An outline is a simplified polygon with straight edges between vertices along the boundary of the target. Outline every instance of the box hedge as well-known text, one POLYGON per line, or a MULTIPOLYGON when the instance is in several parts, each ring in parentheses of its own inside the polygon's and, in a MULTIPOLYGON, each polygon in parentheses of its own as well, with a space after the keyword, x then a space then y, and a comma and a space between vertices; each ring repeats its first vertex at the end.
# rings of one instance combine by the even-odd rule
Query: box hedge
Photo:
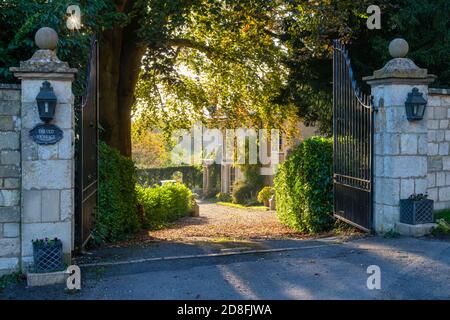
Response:
POLYGON ((153 188, 146 188, 136 184, 136 190, 139 203, 143 206, 147 223, 146 227, 153 229, 158 229, 165 226, 167 224, 189 214, 192 209, 193 195, 190 189, 182 183, 168 183, 161 186, 155 185, 153 188))
POLYGON ((333 148, 332 139, 320 137, 313 137, 302 142, 290 155, 286 161, 281 164, 274 180, 277 215, 282 223, 300 232, 308 232, 312 233, 324 231, 330 228, 333 220, 332 216, 333 206, 332 152, 333 148))

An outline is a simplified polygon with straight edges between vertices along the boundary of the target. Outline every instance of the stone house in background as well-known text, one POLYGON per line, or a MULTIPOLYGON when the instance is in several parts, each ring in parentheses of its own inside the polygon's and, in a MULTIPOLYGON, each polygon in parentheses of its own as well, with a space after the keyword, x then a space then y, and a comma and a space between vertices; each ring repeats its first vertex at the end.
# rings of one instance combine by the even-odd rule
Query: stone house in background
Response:
MULTIPOLYGON (((232 194, 234 182, 244 180, 244 175, 242 171, 239 167, 233 160, 227 159, 224 161, 219 161, 220 167, 220 188, 217 190, 213 183, 209 181, 210 167, 214 162, 211 158, 203 163, 204 169, 203 173, 204 177, 203 190, 203 195, 211 195, 218 192, 229 194, 232 194)), ((279 164, 284 161, 291 150, 304 140, 317 134, 317 128, 304 125, 303 122, 298 122, 296 131, 297 135, 293 138, 288 139, 285 134, 280 134, 278 145, 279 149, 278 153, 279 157, 279 164)), ((275 168, 277 164, 271 165, 271 164, 261 166, 261 173, 264 177, 264 186, 272 186, 274 177, 275 168)), ((221 145, 209 145, 207 149, 222 149, 219 151, 220 155, 215 160, 225 158, 225 149, 228 142, 226 137, 225 130, 221 130, 223 138, 221 145)), ((268 156, 271 156, 271 147, 270 142, 267 144, 268 156)))
MULTIPOLYGON (((314 127, 309 127, 300 122, 298 124, 298 135, 293 139, 287 139, 286 135, 280 135, 279 144, 279 164, 284 161, 291 150, 304 140, 309 138, 317 134, 317 129, 314 127)), ((232 193, 234 182, 244 180, 244 176, 242 171, 237 165, 231 164, 221 164, 221 188, 220 192, 230 194, 232 193)), ((266 172, 261 172, 264 176, 264 186, 272 186, 275 175, 276 165, 263 165, 260 170, 266 170, 266 172), (267 174, 270 170, 273 174, 267 174)), ((269 143, 268 147, 269 151, 271 147, 269 143)))

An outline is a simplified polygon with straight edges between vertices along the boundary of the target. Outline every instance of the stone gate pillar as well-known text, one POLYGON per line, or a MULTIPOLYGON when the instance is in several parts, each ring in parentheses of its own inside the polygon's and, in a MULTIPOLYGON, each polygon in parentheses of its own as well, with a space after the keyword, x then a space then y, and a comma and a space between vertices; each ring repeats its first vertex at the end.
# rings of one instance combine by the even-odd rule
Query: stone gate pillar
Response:
POLYGON ((58 238, 62 240, 64 256, 66 263, 70 261, 74 238, 74 103, 74 97, 72 93, 72 83, 77 70, 70 68, 68 64, 59 60, 56 54, 58 39, 56 32, 49 28, 42 28, 36 33, 35 40, 39 48, 31 59, 20 63, 20 67, 10 69, 21 81, 21 151, 22 157, 21 244, 22 270, 26 269, 32 262, 32 239, 41 238, 58 238), (36 127, 43 123, 39 114, 36 99, 39 93, 44 89, 52 90, 56 96, 57 102, 54 117, 45 127, 36 127), (52 124, 61 130, 45 131, 52 124), (44 85, 45 80, 49 82, 50 87, 44 85), (32 138, 31 133, 35 127, 34 133, 32 138))
POLYGON ((409 50, 408 43, 402 39, 396 39, 391 42, 389 49, 392 59, 381 69, 374 72, 373 76, 363 78, 371 85, 375 108, 379 110, 375 112, 374 153, 374 227, 377 232, 383 233, 394 229, 395 225, 400 219, 400 199, 408 198, 412 194, 427 193, 427 123, 426 110, 423 120, 407 121, 405 103, 409 93, 416 87, 426 100, 428 96, 428 84, 434 81, 435 76, 429 75, 426 69, 419 68, 412 60, 405 58, 409 50))

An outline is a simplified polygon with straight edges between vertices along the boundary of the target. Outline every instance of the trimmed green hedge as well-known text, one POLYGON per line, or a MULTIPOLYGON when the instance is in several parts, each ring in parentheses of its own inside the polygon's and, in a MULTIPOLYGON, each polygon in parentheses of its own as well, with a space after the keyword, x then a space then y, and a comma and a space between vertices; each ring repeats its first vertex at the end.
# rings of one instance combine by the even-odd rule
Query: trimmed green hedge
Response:
POLYGON ((119 151, 108 146, 104 142, 100 142, 99 147, 100 160, 99 163, 99 206, 94 216, 94 228, 93 233, 94 237, 97 242, 112 242, 124 239, 129 235, 137 232, 141 228, 137 208, 137 200, 135 191, 136 179, 135 167, 133 161, 121 155, 119 151))
POLYGON ((174 173, 181 172, 183 176, 183 184, 187 185, 191 189, 197 188, 201 188, 203 179, 203 172, 201 167, 195 166, 177 166, 175 167, 154 168, 142 169, 138 169, 137 172, 138 181, 141 185, 153 186, 151 185, 159 184, 161 180, 170 180, 174 179, 174 173))
POLYGON ((300 232, 308 232, 312 233, 324 231, 332 227, 333 193, 332 170, 332 156, 333 144, 332 139, 320 137, 313 137, 302 142, 291 154, 286 161, 281 164, 274 180, 274 185, 276 197, 276 203, 277 215, 282 223, 300 232))
POLYGON ((169 183, 162 186, 155 186, 151 188, 146 188, 136 185, 136 190, 139 202, 144 208, 145 216, 147 225, 146 226, 152 229, 158 229, 163 227, 168 223, 187 215, 192 209, 193 194, 184 184, 178 183, 169 183))

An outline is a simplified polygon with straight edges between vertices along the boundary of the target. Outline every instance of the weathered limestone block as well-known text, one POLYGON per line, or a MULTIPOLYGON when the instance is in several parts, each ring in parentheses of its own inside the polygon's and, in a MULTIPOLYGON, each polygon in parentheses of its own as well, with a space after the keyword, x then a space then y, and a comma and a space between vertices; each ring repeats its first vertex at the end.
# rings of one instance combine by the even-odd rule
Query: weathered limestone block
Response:
POLYGON ((73 105, 65 103, 59 103, 56 108, 54 122, 57 123, 61 130, 62 129, 73 129, 74 125, 74 118, 73 105))
POLYGON ((14 122, 12 117, 10 116, 0 116, 0 131, 10 131, 14 130, 14 122))
POLYGON ((426 176, 427 172, 427 156, 392 156, 390 157, 384 157, 384 174, 386 177, 401 178, 421 177, 426 176))
POLYGON ((60 201, 61 209, 60 207, 61 218, 60 216, 61 221, 70 221, 70 218, 71 220, 73 216, 74 200, 74 192, 73 188, 68 190, 61 190, 60 201))
POLYGON ((401 136, 401 148, 400 146, 401 152, 399 153, 406 155, 416 155, 418 152, 418 135, 416 134, 404 134, 402 135, 401 136))
POLYGON ((59 147, 57 143, 53 145, 39 145, 37 146, 38 158, 40 160, 57 160, 59 159, 58 155, 58 151, 59 147))
POLYGON ((18 207, 0 207, 0 223, 17 222, 21 221, 20 220, 20 208, 18 207))
POLYGON ((20 152, 18 151, 2 151, 0 154, 0 163, 4 165, 19 165, 20 163, 20 152))
POLYGON ((436 203, 439 199, 438 198, 438 188, 436 187, 432 187, 434 188, 428 188, 427 192, 428 194, 428 198, 435 201, 436 203))
POLYGON ((20 239, 18 238, 3 238, 1 239, 0 240, 0 257, 11 257, 18 256, 18 255, 20 251, 20 239))
POLYGON ((16 150, 20 148, 20 146, 19 133, 13 132, 0 132, 0 145, 3 150, 9 149, 14 150, 16 150))
POLYGON ((394 205, 398 205, 398 201, 400 194, 400 179, 384 178, 378 178, 375 184, 375 192, 383 201, 380 203, 396 206, 394 205))
POLYGON ((16 177, 20 177, 21 171, 20 167, 15 165, 0 165, 0 176, 5 178, 16 177))
POLYGON ((15 116, 19 116, 20 114, 21 103, 20 102, 20 98, 16 101, 6 101, 0 100, 0 114, 5 115, 15 116))
POLYGON ((23 200, 23 204, 22 221, 25 223, 40 222, 41 220, 42 195, 42 191, 38 190, 23 190, 22 193, 23 200))
POLYGON ((415 193, 418 194, 425 194, 427 193, 428 185, 427 187, 428 183, 426 176, 422 178, 418 178, 414 179, 415 185, 415 193))
POLYGON ((441 156, 428 156, 427 159, 428 172, 435 172, 443 170, 443 157, 441 156))
POLYGON ((450 186, 448 187, 439 188, 439 192, 438 196, 439 201, 450 201, 450 186))
POLYGON ((38 160, 38 145, 30 138, 28 130, 22 130, 21 136, 22 150, 22 159, 23 161, 27 161, 38 160))
POLYGON ((415 192, 415 186, 414 179, 401 179, 400 197, 401 199, 405 199, 415 192))
POLYGON ((450 170, 450 156, 445 156, 443 157, 442 158, 442 170, 450 170))
POLYGON ((446 185, 446 176, 445 172, 441 172, 443 171, 435 173, 436 177, 436 186, 441 187, 446 185))
POLYGON ((20 233, 20 224, 18 223, 5 223, 3 226, 3 237, 8 238, 14 238, 19 237, 20 233))
POLYGON ((0 206, 9 207, 11 207, 18 206, 20 202, 20 191, 18 190, 8 190, 2 189, 4 190, 0 190, 0 206))
MULTIPOLYGON (((9 102, 12 101, 20 101, 20 90, 20 86, 16 86, 15 89, 0 90, 0 100, 7 101, 9 106, 9 102)), ((9 88, 9 86, 14 87, 14 85, 8 85, 9 88)))
POLYGON ((22 184, 24 189, 28 190, 35 189, 68 189, 73 187, 73 162, 70 160, 48 160, 44 161, 23 161, 22 166, 22 170, 28 173, 23 176, 22 184))
POLYGON ((437 143, 428 143, 428 155, 434 156, 439 154, 439 144, 437 143))
POLYGON ((74 139, 74 135, 73 130, 64 129, 63 132, 63 139, 57 144, 58 148, 58 158, 62 160, 65 159, 73 159, 74 157, 74 150, 73 146, 75 142, 74 139))
POLYGON ((8 258, 4 258, 0 257, 0 276, 1 276, 10 272, 18 269, 19 267, 19 259, 16 257, 8 258))
POLYGON ((42 207, 41 211, 42 217, 42 222, 56 222, 60 220, 60 190, 43 190, 42 193, 42 207))

